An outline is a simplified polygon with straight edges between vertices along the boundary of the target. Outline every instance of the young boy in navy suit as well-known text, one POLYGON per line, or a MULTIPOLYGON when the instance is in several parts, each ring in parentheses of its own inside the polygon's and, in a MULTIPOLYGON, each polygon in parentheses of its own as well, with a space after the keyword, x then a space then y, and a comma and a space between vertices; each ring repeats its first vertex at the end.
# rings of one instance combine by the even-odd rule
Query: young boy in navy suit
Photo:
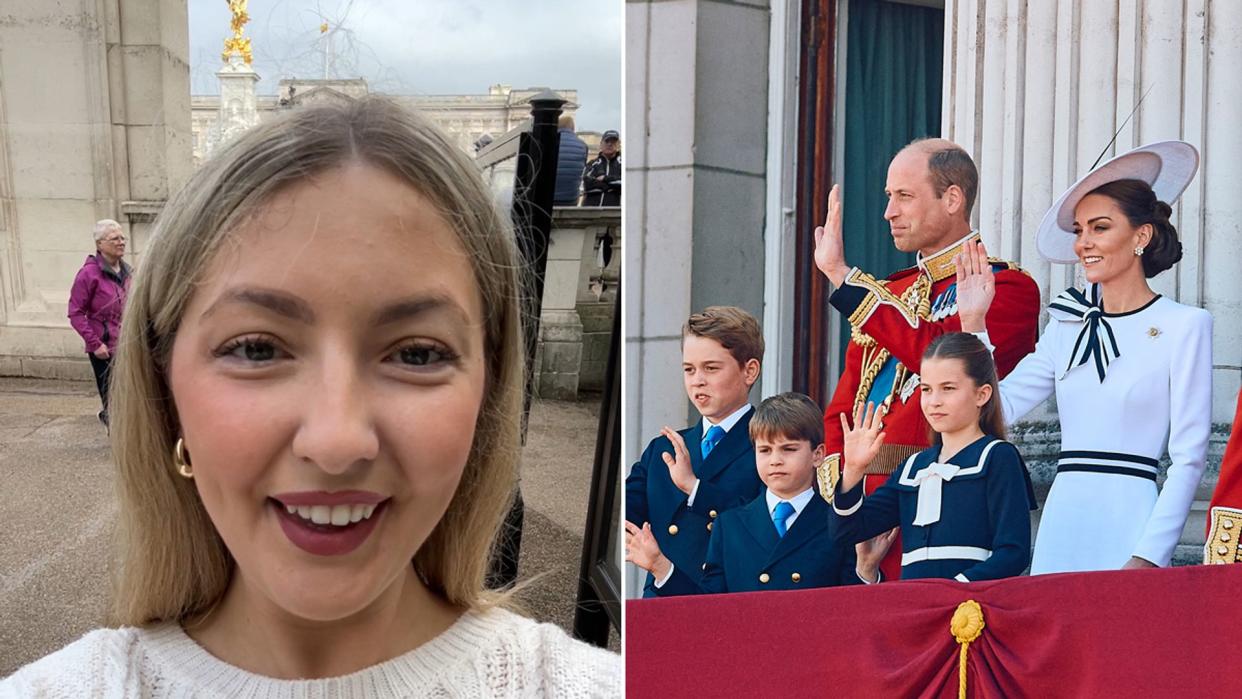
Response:
MULTIPOLYGON (((824 458, 822 411, 807 395, 786 392, 763 401, 749 424, 749 434, 755 446, 757 471, 767 490, 748 504, 721 514, 711 535, 700 588, 711 593, 795 589, 860 584, 854 549, 836 543, 829 532, 830 507, 814 490, 816 467, 824 458)), ((858 546, 858 571, 873 576, 893 537, 892 532, 858 546)))
POLYGON ((651 442, 626 479, 626 559, 648 571, 643 597, 698 593, 709 536, 716 519, 727 510, 748 503, 762 491, 748 430, 753 411, 747 399, 751 387, 759 377, 764 349, 762 331, 754 316, 737 307, 711 307, 689 317, 682 332, 683 374, 686 393, 703 418, 680 432, 667 427, 651 442), (659 556, 643 555, 658 546, 659 556))

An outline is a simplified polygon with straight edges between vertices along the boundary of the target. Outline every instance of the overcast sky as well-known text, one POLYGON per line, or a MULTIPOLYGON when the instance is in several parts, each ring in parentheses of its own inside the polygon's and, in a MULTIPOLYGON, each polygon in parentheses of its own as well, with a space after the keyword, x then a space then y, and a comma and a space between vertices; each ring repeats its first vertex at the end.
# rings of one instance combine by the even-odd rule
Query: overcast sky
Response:
MULTIPOLYGON (((577 118, 578 129, 597 131, 620 127, 623 0, 250 0, 245 36, 252 38, 254 68, 260 76, 259 93, 274 94, 279 80, 286 77, 323 78, 325 42, 319 30, 323 21, 335 28, 332 41, 336 61, 332 77, 365 77, 373 90, 393 94, 486 94, 489 85, 500 83, 519 88, 536 86, 578 90, 580 107, 577 118)), ((189 0, 191 86, 192 94, 217 94, 216 72, 220 67, 224 39, 231 34, 227 0, 189 0)))

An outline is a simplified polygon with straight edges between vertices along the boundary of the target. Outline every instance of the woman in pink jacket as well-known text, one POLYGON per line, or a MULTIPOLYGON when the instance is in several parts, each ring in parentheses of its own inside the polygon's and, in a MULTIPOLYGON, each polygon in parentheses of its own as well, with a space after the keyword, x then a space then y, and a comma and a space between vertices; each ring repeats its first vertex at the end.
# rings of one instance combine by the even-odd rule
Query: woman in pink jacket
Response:
POLYGON ((85 342, 85 350, 92 366, 103 406, 98 416, 103 425, 108 426, 108 379, 112 358, 116 350, 124 304, 132 270, 122 259, 126 248, 126 238, 119 223, 108 218, 97 222, 93 228, 97 253, 88 257, 76 276, 71 290, 68 311, 71 324, 85 342))

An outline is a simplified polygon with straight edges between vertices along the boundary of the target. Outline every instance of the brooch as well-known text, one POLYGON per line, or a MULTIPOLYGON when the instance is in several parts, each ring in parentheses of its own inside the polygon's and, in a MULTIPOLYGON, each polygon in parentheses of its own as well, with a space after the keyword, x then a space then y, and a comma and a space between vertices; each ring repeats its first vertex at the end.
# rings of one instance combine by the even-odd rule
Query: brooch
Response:
POLYGON ((1147 332, 1148 336, 1154 339, 1161 335, 1161 330, 1153 326, 1147 332))

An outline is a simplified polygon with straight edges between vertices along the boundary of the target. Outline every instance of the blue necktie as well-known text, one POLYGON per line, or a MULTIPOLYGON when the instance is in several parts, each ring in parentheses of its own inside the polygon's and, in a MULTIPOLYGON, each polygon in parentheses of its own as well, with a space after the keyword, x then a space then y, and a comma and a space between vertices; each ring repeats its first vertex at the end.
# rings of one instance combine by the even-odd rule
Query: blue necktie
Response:
POLYGON ((701 454, 704 461, 714 448, 725 435, 725 430, 718 425, 713 425, 707 432, 703 438, 701 444, 701 454))
POLYGON ((775 507, 773 513, 773 519, 778 535, 783 538, 787 531, 786 521, 796 512, 793 505, 787 501, 781 501, 775 507))

